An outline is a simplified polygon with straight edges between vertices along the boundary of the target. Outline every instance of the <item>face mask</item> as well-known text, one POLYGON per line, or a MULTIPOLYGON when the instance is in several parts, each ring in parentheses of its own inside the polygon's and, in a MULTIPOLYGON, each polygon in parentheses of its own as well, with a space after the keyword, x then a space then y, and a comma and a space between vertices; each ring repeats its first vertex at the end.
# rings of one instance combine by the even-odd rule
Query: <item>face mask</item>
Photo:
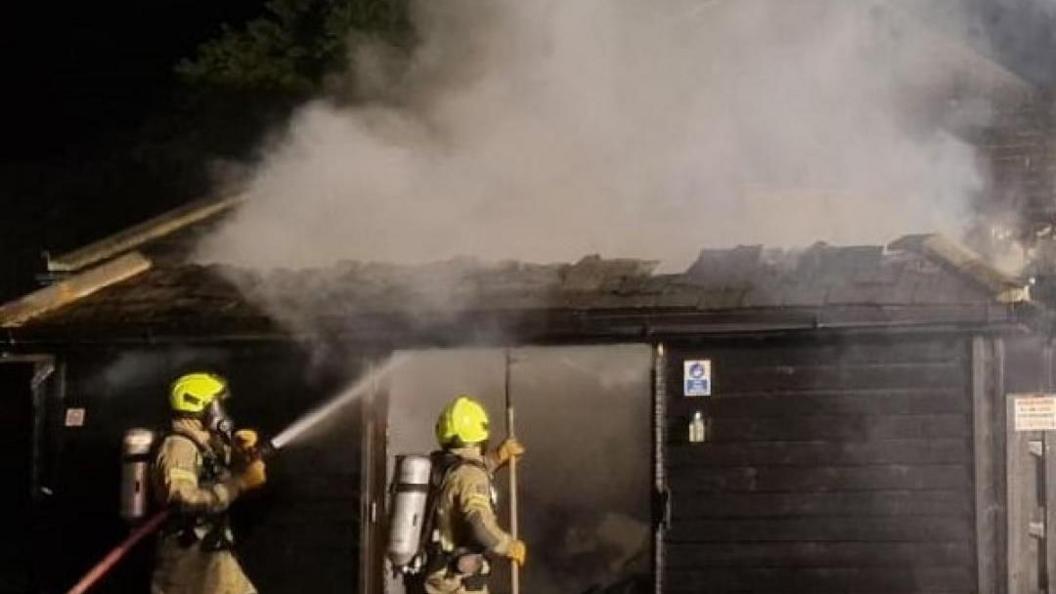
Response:
POLYGON ((204 426, 211 432, 217 434, 230 441, 234 426, 233 420, 227 414, 223 408, 219 398, 212 401, 206 410, 204 418, 204 426))

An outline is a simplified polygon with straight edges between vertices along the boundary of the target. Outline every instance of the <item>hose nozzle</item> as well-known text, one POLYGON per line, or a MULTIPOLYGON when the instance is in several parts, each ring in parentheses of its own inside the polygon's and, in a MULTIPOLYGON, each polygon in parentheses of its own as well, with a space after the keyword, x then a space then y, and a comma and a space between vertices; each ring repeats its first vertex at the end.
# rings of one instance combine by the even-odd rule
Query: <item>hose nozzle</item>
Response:
POLYGON ((241 459, 247 462, 259 459, 270 459, 278 450, 270 438, 258 437, 257 432, 251 432, 251 437, 246 437, 239 434, 241 432, 235 432, 233 446, 235 450, 241 457, 241 459))
POLYGON ((279 450, 270 439, 266 439, 256 448, 258 457, 266 460, 275 456, 279 450))

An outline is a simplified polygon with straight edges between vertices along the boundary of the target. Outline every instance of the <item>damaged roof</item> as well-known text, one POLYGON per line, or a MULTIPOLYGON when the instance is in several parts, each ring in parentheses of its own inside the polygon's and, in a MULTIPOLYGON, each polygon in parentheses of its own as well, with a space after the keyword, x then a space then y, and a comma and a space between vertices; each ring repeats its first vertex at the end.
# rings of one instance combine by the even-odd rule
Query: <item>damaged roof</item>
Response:
POLYGON ((144 267, 142 254, 133 251, 0 308, 0 324, 6 329, 9 342, 42 340, 52 342, 120 339, 149 341, 271 337, 336 332, 352 339, 395 341, 397 336, 446 337, 515 333, 522 339, 553 339, 595 336, 627 340, 664 333, 863 326, 882 324, 1011 322, 1018 306, 1029 302, 1029 291, 1022 281, 994 270, 972 252, 939 236, 907 236, 887 246, 836 247, 821 243, 799 251, 772 250, 757 246, 705 250, 683 274, 657 274, 655 261, 587 256, 574 264, 483 263, 465 259, 418 266, 347 262, 325 268, 263 272, 235 268, 160 261, 144 267), (115 267, 112 283, 99 269, 115 267), (132 268, 117 266, 124 259, 132 268))

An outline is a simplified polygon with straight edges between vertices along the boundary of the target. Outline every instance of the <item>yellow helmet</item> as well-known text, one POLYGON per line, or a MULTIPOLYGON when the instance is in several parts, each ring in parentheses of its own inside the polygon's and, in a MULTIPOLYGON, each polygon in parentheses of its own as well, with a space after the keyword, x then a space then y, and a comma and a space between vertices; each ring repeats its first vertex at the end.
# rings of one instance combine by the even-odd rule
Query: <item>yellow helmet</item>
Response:
POLYGON ((479 443, 489 439, 489 424, 487 412, 479 402, 470 396, 462 394, 457 397, 443 409, 436 423, 436 434, 439 444, 443 447, 454 445, 467 445, 479 443))
POLYGON ((222 400, 227 397, 227 383, 222 377, 210 373, 196 372, 183 375, 173 382, 170 389, 170 405, 175 412, 197 414, 202 412, 217 399, 222 400))

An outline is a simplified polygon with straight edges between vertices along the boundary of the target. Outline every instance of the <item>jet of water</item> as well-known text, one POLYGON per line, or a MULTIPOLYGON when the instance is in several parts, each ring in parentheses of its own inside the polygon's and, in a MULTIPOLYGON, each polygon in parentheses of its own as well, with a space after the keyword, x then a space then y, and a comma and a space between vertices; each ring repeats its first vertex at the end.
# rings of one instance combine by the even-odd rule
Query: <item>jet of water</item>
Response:
POLYGON ((405 357, 393 356, 386 360, 381 366, 374 368, 359 379, 338 396, 299 419, 273 438, 270 442, 274 448, 280 449, 292 441, 300 437, 313 427, 343 407, 364 394, 378 382, 386 378, 403 363, 405 357))

